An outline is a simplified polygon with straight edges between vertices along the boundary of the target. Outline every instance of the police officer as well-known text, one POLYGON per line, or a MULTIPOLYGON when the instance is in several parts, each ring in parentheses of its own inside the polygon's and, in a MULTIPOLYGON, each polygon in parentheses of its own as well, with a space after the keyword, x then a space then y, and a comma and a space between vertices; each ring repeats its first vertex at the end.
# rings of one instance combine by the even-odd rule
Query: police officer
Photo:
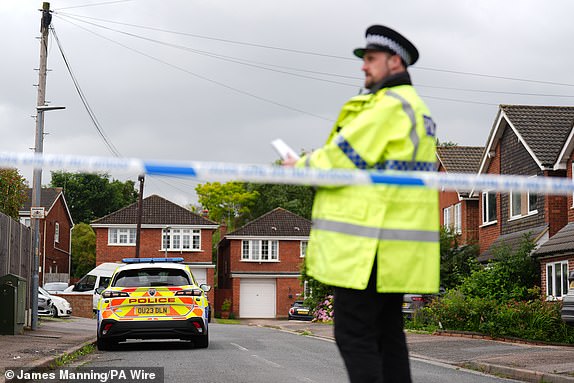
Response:
MULTIPOLYGON (((307 275, 335 288, 335 337, 346 366, 351 382, 411 382, 407 347, 403 327, 402 303, 404 293, 433 293, 439 290, 439 220, 437 191, 421 187, 385 185, 371 186, 322 187, 317 190, 312 213, 313 224, 306 256, 307 275)), ((354 54, 363 60, 366 93, 353 97, 344 105, 325 146, 297 160, 287 159, 283 165, 326 169, 334 168, 397 171, 435 171, 435 126, 428 109, 413 87, 407 68, 418 60, 419 54, 414 45, 397 31, 381 25, 373 25, 366 30, 366 47, 354 49, 354 54)))

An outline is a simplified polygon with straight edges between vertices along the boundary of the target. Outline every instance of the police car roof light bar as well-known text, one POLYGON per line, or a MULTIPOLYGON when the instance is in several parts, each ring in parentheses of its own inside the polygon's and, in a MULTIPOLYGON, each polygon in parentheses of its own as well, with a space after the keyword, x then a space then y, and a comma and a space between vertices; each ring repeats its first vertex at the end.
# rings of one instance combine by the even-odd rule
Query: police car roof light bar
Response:
POLYGON ((179 263, 184 261, 185 260, 181 257, 172 257, 168 258, 124 258, 123 257, 122 262, 127 264, 144 263, 179 263))

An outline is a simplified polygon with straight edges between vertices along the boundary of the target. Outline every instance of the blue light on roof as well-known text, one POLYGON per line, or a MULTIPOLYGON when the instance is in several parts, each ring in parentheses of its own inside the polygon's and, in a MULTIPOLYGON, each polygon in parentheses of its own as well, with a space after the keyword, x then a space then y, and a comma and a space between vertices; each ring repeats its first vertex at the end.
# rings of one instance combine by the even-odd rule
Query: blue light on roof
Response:
POLYGON ((127 264, 142 263, 179 263, 184 261, 185 260, 181 257, 172 257, 168 258, 126 258, 122 259, 122 262, 127 264))

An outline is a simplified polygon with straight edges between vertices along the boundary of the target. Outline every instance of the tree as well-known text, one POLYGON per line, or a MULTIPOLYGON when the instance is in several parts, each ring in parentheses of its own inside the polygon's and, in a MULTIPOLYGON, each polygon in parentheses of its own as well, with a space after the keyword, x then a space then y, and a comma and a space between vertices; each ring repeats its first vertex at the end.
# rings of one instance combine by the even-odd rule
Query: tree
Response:
POLYGON ((70 212, 75 223, 85 222, 86 223, 106 215, 135 202, 138 196, 138 192, 135 188, 135 182, 130 180, 123 182, 116 180, 110 181, 110 176, 106 174, 80 173, 72 173, 57 171, 52 173, 51 187, 62 187, 64 191, 70 212))
POLYGON ((27 184, 24 178, 19 173, 17 169, 0 169, 0 212, 1 212, 17 220, 19 216, 19 212, 27 198, 26 195, 27 184))
POLYGON ((296 185, 274 184, 258 184, 248 183, 246 186, 247 190, 254 191, 258 193, 257 203, 252 207, 249 219, 252 220, 278 207, 281 207, 310 220, 312 210, 314 195, 314 190, 312 187, 296 185))
POLYGON ((460 246, 458 242, 459 237, 449 229, 441 228, 440 231, 440 286, 446 289, 457 287, 475 270, 479 268, 477 258, 479 254, 479 248, 477 244, 460 246))
POLYGON ((470 297, 492 299, 502 302, 513 300, 521 301, 539 298, 536 286, 540 286, 539 273, 539 262, 530 255, 536 246, 530 235, 525 235, 519 246, 514 250, 506 245, 499 246, 493 250, 494 258, 487 266, 474 271, 463 282, 460 287, 461 292, 470 297))
POLYGON ((218 182, 208 183, 198 185, 195 189, 198 196, 198 201, 204 208, 208 210, 208 217, 215 222, 221 222, 225 220, 230 230, 245 220, 249 213, 251 208, 255 203, 259 195, 257 191, 249 191, 245 189, 245 184, 237 182, 230 182, 222 184, 218 182))
POLYGON ((71 274, 75 277, 81 277, 95 267, 96 259, 96 237, 95 233, 89 224, 85 223, 80 223, 75 225, 72 231, 71 245, 72 249, 72 262, 71 267, 72 269, 71 274))

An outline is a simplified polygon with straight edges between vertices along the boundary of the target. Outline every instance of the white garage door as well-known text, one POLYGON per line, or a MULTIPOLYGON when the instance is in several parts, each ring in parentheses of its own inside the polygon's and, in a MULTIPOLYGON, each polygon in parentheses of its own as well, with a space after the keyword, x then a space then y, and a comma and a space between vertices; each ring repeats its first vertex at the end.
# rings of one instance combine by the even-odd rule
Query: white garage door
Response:
POLYGON ((196 281, 199 285, 203 284, 207 284, 206 270, 205 268, 201 269, 197 268, 191 268, 191 270, 196 281))
POLYGON ((239 314, 241 318, 275 318, 276 312, 276 286, 275 279, 240 279, 240 303, 239 314))

